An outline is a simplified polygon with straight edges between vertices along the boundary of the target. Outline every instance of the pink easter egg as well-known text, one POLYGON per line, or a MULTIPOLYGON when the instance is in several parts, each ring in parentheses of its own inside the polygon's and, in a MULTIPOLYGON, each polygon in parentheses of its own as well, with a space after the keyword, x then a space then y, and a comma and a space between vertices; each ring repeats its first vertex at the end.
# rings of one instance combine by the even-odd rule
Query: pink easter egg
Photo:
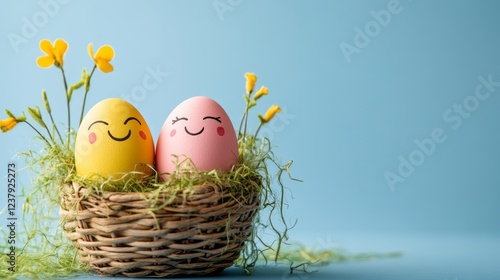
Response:
MULTIPOLYGON (((156 155, 156 165, 158 173, 172 173, 176 168, 176 164, 185 163, 188 157, 198 170, 207 171, 217 170, 224 171, 229 171, 238 160, 238 144, 236 134, 233 126, 227 114, 219 104, 210 98, 202 96, 198 96, 187 99, 176 107, 167 118, 160 132, 157 144, 156 155)), ((168 180, 169 174, 162 174, 163 180, 168 180)))

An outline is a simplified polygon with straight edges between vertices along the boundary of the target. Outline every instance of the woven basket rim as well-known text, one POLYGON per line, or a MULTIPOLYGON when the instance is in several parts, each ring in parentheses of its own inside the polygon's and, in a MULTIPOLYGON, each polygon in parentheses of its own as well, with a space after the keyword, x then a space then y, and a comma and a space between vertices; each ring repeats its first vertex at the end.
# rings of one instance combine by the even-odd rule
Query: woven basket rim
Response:
POLYGON ((226 190, 228 189, 225 185, 213 183, 202 184, 194 185, 189 188, 183 189, 179 189, 175 192, 171 191, 167 189, 160 192, 153 191, 141 192, 111 191, 105 190, 100 193, 99 192, 95 192, 91 189, 77 182, 66 182, 63 186, 61 195, 75 194, 82 199, 89 196, 93 196, 117 202, 121 202, 145 200, 156 198, 164 199, 170 197, 184 198, 188 200, 193 196, 197 196, 211 193, 231 195, 241 197, 250 198, 254 198, 260 194, 260 190, 247 191, 247 193, 238 192, 232 193, 227 193, 226 190))

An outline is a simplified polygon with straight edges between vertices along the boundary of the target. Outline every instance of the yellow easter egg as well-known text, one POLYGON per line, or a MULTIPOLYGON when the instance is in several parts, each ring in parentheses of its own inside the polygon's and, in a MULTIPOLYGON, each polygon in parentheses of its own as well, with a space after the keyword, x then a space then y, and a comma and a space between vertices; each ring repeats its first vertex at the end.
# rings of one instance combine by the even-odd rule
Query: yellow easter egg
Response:
POLYGON ((82 121, 78 131, 75 143, 75 162, 77 174, 90 179, 100 176, 107 178, 111 177, 115 179, 122 178, 127 173, 136 171, 151 175, 152 170, 144 164, 154 165, 154 144, 149 127, 143 117, 136 108, 126 101, 118 98, 109 98, 98 103, 90 109, 82 121))

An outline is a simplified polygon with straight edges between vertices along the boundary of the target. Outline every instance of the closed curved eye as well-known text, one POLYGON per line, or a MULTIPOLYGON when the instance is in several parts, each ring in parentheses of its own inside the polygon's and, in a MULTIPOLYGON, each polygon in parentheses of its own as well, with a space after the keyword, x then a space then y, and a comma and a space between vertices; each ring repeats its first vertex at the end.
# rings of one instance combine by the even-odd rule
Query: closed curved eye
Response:
POLYGON ((210 119, 212 119, 220 123, 222 122, 221 119, 221 117, 220 117, 207 116, 203 118, 203 120, 210 119))
POLYGON ((183 120, 188 121, 188 119, 184 117, 180 118, 176 117, 176 119, 174 120, 172 120, 172 125, 179 121, 183 120))
POLYGON ((141 126, 142 124, 137 118, 133 117, 129 117, 129 118, 125 120, 124 125, 126 125, 129 121, 133 120, 137 121, 141 126))
POLYGON ((95 124, 101 123, 107 125, 109 125, 107 122, 100 120, 93 122, 88 128, 89 131, 91 127, 95 124))

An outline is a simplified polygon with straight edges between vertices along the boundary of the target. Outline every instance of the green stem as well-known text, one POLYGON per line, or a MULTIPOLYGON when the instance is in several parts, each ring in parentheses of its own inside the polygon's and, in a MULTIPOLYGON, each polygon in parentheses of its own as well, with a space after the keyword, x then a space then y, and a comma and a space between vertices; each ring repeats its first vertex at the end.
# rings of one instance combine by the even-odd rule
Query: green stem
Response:
POLYGON ((50 118, 52 122, 54 129, 55 127, 56 133, 57 133, 62 144, 64 144, 64 140, 63 140, 59 130, 58 129, 57 124, 56 126, 55 122, 51 113, 49 113, 50 118))
MULTIPOLYGON (((81 111, 80 117, 79 124, 80 125, 83 119, 84 112, 85 108, 86 101, 88 92, 90 87, 86 85, 85 86, 85 90, 83 102, 82 106, 81 111)), ((97 66, 96 64, 95 64, 89 76, 87 83, 89 83, 90 85, 90 81, 97 66)))
POLYGON ((56 141, 52 134, 46 125, 45 128, 47 132, 50 137, 50 138, 55 146, 56 145, 57 145, 56 141))
POLYGON ((70 110, 70 102, 68 94, 68 88, 67 81, 63 67, 60 67, 60 68, 62 72, 63 79, 65 91, 67 102, 67 116, 68 134, 67 138, 68 144, 69 146, 69 137, 71 125, 70 110))
MULTIPOLYGON (((245 122, 248 118, 249 107, 249 103, 250 102, 246 101, 246 106, 245 111, 242 117, 238 131, 238 135, 239 133, 240 135, 245 122)), ((244 135, 245 134, 241 135, 244 136, 244 135)), ((246 125, 245 126, 246 128, 246 125)))
POLYGON ((245 137, 247 128, 248 117, 248 113, 250 108, 250 95, 252 94, 248 94, 248 97, 246 94, 244 97, 246 102, 246 106, 244 114, 240 123, 240 125, 238 131, 239 137, 241 133, 242 127, 244 127, 244 130, 242 135, 240 136, 244 137, 245 137))
POLYGON ((256 132, 254 136, 254 140, 257 139, 257 136, 260 130, 264 124, 262 121, 261 123, 256 131, 256 132))
POLYGON ((68 125, 66 141, 66 148, 69 150, 70 143, 71 139, 70 140, 71 126, 71 122, 70 103, 70 97, 68 94, 68 86, 67 81, 63 67, 60 67, 60 68, 62 72, 63 80, 65 89, 65 93, 67 101, 67 125, 68 125))
POLYGON ((245 111, 245 117, 244 128, 243 137, 245 137, 247 129, 248 117, 249 107, 249 103, 247 103, 247 107, 245 111))
POLYGON ((26 123, 42 138, 47 144, 49 146, 51 146, 50 142, 40 133, 40 131, 35 128, 32 124, 27 121, 23 121, 26 123))
POLYGON ((245 117, 247 113, 246 110, 241 119, 241 120, 238 131, 238 136, 240 136, 241 135, 241 131, 243 126, 243 123, 245 119, 245 117))
POLYGON ((63 67, 60 67, 60 68, 62 72, 63 79, 64 85, 66 92, 68 91, 68 87, 66 78, 65 73, 63 67))

